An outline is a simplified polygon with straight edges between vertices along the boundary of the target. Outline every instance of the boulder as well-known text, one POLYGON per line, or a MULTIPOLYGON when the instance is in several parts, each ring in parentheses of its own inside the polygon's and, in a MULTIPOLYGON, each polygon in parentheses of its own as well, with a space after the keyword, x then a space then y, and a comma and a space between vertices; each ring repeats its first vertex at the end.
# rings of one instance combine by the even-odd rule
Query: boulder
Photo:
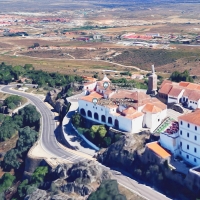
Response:
POLYGON ((61 112, 62 112, 64 104, 64 99, 58 99, 55 104, 55 108, 54 106, 56 112, 60 113, 61 112))
POLYGON ((137 134, 132 134, 124 136, 118 141, 114 143, 111 145, 106 149, 101 150, 97 155, 97 160, 100 162, 109 166, 116 167, 116 166, 120 167, 124 169, 130 169, 131 166, 134 160, 145 151, 145 144, 149 141, 150 137, 150 133, 148 132, 142 132, 137 134))
POLYGON ((48 198, 47 196, 47 192, 44 190, 36 189, 34 192, 29 195, 28 194, 25 198, 25 200, 48 200, 49 199, 50 200, 49 196, 48 198))
POLYGON ((49 103, 51 106, 55 108, 56 102, 56 100, 58 95, 61 91, 61 89, 59 90, 60 89, 56 89, 49 91, 46 96, 45 101, 49 103))
POLYGON ((55 188, 68 195, 75 193, 76 194, 83 196, 83 197, 88 195, 96 189, 91 186, 93 182, 97 183, 94 185, 97 185, 103 181, 104 180, 110 179, 112 176, 111 172, 105 170, 102 166, 98 165, 96 161, 83 161, 85 162, 81 162, 73 164, 65 164, 59 165, 53 170, 52 171, 54 175, 58 177, 58 179, 53 182, 55 188))

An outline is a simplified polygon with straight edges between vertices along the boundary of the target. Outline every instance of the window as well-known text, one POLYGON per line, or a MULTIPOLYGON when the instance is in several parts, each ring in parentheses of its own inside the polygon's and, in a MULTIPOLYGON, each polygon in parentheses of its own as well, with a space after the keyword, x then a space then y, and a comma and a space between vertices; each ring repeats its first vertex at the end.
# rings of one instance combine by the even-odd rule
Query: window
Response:
POLYGON ((197 136, 195 136, 194 139, 197 140, 197 136))
POLYGON ((180 135, 182 135, 182 129, 180 132, 180 135))
POLYGON ((88 104, 85 105, 88 106, 88 104))
POLYGON ((180 146, 182 146, 182 142, 180 142, 180 146))
POLYGON ((158 119, 158 123, 160 120, 161 119, 158 119))
POLYGON ((189 145, 187 145, 187 149, 189 150, 189 145))
POLYGON ((189 155, 187 155, 186 158, 189 159, 189 155))
POLYGON ((188 129, 190 126, 190 124, 188 124, 188 129))
POLYGON ((195 130, 197 130, 197 126, 195 126, 195 130))
POLYGON ((102 111, 103 111, 102 107, 101 110, 102 111))
POLYGON ((196 162, 196 158, 194 158, 194 162, 196 162))
POLYGON ((182 120, 181 122, 181 126, 183 124, 182 120))
POLYGON ((195 154, 197 151, 195 147, 194 150, 195 154))
POLYGON ((189 133, 187 133, 187 137, 189 137, 189 133))
POLYGON ((182 154, 181 150, 180 152, 180 156, 182 154))
POLYGON ((192 103, 192 101, 189 102, 192 103))

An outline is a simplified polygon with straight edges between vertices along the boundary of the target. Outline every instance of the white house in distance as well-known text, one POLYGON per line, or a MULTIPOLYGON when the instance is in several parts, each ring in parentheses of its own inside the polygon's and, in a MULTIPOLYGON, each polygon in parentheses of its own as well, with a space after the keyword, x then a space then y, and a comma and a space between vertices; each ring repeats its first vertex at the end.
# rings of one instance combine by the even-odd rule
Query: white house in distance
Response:
POLYGON ((182 82, 178 83, 172 82, 168 80, 165 80, 161 85, 161 87, 159 91, 158 90, 158 95, 159 99, 165 103, 181 103, 188 107, 193 109, 200 108, 200 85, 188 82, 182 82))
POLYGON ((104 80, 96 82, 96 86, 93 91, 89 91, 85 92, 90 94, 87 95, 78 100, 79 106, 79 113, 86 118, 101 124, 105 124, 109 126, 126 132, 135 133, 141 130, 143 127, 148 128, 152 131, 157 128, 160 124, 166 117, 167 113, 167 106, 156 98, 153 98, 140 91, 120 90, 112 90, 109 88, 105 89, 103 86, 104 82, 110 83, 110 80, 104 75, 104 80), (93 99, 98 99, 97 104, 93 103, 93 99))

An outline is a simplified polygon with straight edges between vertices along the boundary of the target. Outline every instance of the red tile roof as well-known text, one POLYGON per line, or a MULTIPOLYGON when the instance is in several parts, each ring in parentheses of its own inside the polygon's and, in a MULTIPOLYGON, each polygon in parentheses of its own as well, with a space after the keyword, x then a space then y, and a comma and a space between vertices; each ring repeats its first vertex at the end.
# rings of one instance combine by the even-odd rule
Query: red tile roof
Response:
POLYGON ((163 87, 160 88, 159 93, 165 94, 168 95, 173 86, 173 85, 169 83, 165 83, 163 86, 163 87))
POLYGON ((169 96, 176 97, 178 97, 183 90, 182 88, 175 86, 173 86, 169 93, 169 96))
POLYGON ((191 83, 190 82, 186 88, 189 89, 193 90, 198 89, 196 88, 200 85, 192 83, 191 83))
POLYGON ((187 87, 189 84, 189 82, 182 82, 182 80, 179 84, 179 86, 183 87, 187 87))
POLYGON ((148 143, 146 146, 159 156, 164 159, 165 159, 171 156, 171 154, 170 154, 157 143, 159 142, 151 142, 153 143, 148 143))
POLYGON ((162 111, 162 109, 154 105, 154 104, 149 103, 147 104, 146 104, 142 110, 142 112, 147 113, 147 112, 152 113, 157 113, 162 111))
POLYGON ((200 98, 200 91, 195 90, 191 92, 188 98, 190 100, 194 101, 198 101, 200 98))
POLYGON ((161 89, 166 83, 171 84, 172 84, 172 81, 168 80, 164 80, 161 85, 161 89))
POLYGON ((179 122, 181 120, 197 125, 200 126, 200 110, 198 109, 197 108, 194 112, 183 115, 178 117, 179 122))

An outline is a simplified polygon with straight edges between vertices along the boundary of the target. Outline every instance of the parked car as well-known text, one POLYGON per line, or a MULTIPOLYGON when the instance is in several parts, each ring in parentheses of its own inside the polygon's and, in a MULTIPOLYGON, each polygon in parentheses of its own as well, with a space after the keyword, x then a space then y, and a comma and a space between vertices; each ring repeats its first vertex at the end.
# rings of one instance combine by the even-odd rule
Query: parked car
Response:
POLYGON ((184 110, 182 106, 178 104, 174 104, 172 108, 174 110, 180 113, 184 113, 184 110))

